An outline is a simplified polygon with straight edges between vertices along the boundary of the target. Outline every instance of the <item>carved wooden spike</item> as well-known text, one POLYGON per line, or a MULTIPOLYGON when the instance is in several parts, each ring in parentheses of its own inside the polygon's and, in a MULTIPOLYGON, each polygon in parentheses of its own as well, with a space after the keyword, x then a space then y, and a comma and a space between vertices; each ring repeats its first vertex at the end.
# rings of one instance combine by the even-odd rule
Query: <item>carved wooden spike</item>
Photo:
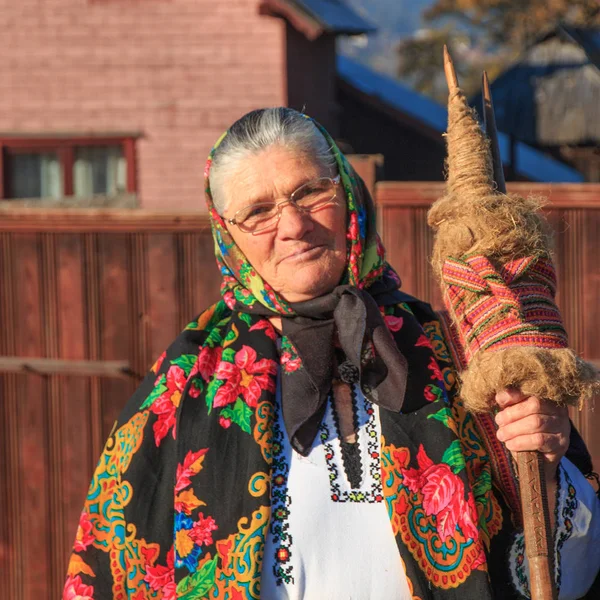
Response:
POLYGON ((484 70, 482 79, 483 101, 483 113, 485 130, 490 141, 491 147, 493 165, 494 181, 496 182, 497 190, 501 193, 506 193, 506 186, 498 138, 498 135, 492 98, 487 72, 484 70))
POLYGON ((446 45, 444 45, 444 70, 448 87, 451 94, 456 91, 459 87, 458 80, 452 59, 446 45))
POLYGON ((531 600, 557 600, 557 593, 554 576, 554 564, 553 537, 550 520, 542 455, 538 452, 519 452, 517 454, 521 499, 523 510, 525 542, 525 548, 529 564, 531 600))

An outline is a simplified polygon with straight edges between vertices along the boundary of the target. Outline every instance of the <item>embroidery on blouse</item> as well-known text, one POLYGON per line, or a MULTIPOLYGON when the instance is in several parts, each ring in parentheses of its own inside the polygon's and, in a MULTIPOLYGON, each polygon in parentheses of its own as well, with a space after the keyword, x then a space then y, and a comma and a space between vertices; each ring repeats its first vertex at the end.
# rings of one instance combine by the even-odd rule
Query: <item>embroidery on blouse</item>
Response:
POLYGON ((293 539, 289 531, 289 510, 291 499, 288 493, 287 483, 289 471, 289 465, 284 453, 284 433, 281 427, 280 418, 280 407, 277 405, 275 417, 273 421, 272 446, 272 466, 271 521, 269 529, 272 535, 275 549, 273 571, 277 585, 294 583, 291 560, 292 555, 291 548, 293 539))
POLYGON ((557 482, 557 496, 555 512, 555 521, 557 525, 555 543, 556 579, 557 589, 560 590, 561 584, 561 552, 562 548, 566 542, 571 536, 573 531, 573 518, 578 506, 578 501, 576 497, 576 491, 566 470, 559 464, 557 482), (563 508, 559 516, 559 507, 563 508))
POLYGON ((522 534, 518 534, 513 548, 514 558, 514 570, 518 583, 517 590, 529 598, 530 596, 529 584, 526 573, 525 556, 525 550, 524 535, 522 534))
MULTIPOLYGON (((334 426, 334 430, 337 432, 337 436, 340 441, 341 457, 341 464, 352 489, 357 489, 362 487, 364 480, 363 462, 361 458, 361 449, 362 445, 358 435, 356 436, 356 440, 352 445, 356 454, 354 458, 358 459, 359 481, 354 486, 353 478, 348 470, 350 465, 346 463, 346 458, 344 448, 342 441, 341 429, 338 412, 334 408, 332 402, 332 414, 334 426)), ((359 430, 360 424, 359 425, 357 399, 354 386, 350 385, 350 397, 352 405, 352 413, 353 431, 357 434, 359 430)), ((329 398, 332 400, 333 396, 329 398)))
MULTIPOLYGON (((555 580, 558 591, 560 590, 561 582, 561 550, 566 542, 571 537, 573 530, 573 518, 576 512, 578 505, 575 488, 565 469, 560 464, 558 468, 555 516, 556 528, 555 541, 555 580)), ((515 589, 524 596, 530 597, 529 580, 527 575, 528 563, 525 553, 525 542, 523 532, 518 532, 510 552, 509 563, 515 589)))
MULTIPOLYGON (((320 427, 320 439, 324 447, 326 463, 330 478, 331 500, 335 502, 359 502, 378 503, 383 501, 383 493, 381 479, 380 464, 379 435, 377 429, 375 410, 372 403, 363 397, 363 409, 367 416, 367 421, 364 427, 364 432, 367 442, 368 467, 366 471, 363 464, 363 473, 368 471, 369 477, 363 477, 361 489, 352 489, 346 477, 342 475, 343 467, 341 449, 338 442, 336 449, 334 445, 334 441, 331 437, 331 428, 336 432, 339 441, 339 430, 330 396, 326 414, 320 427)), ((358 409, 358 400, 355 387, 351 388, 354 408, 358 409)), ((356 419, 357 429, 360 419, 356 419)))

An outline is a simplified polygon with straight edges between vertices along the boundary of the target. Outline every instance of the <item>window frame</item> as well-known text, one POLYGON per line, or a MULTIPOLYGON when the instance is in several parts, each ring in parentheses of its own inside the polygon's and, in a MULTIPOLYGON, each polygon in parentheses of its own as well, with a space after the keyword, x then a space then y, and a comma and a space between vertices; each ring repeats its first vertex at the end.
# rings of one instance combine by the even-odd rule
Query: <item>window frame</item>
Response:
POLYGON ((56 152, 61 165, 63 176, 63 197, 73 197, 73 171, 75 159, 75 148, 81 146, 112 146, 121 145, 126 163, 127 174, 126 179, 126 190, 128 194, 137 194, 137 168, 136 141, 139 136, 133 135, 80 136, 70 136, 66 137, 5 135, 0 134, 0 201, 17 200, 7 195, 8 180, 5 171, 6 157, 7 153, 17 154, 24 153, 49 152, 56 152))

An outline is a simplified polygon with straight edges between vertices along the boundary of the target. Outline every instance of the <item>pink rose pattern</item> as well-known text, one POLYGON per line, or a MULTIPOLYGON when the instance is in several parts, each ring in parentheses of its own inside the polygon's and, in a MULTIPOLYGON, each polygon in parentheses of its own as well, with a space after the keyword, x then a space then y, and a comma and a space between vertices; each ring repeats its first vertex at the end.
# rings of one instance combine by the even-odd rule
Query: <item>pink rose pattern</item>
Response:
MULTIPOLYGON (((451 470, 450 466, 444 463, 434 464, 421 445, 417 455, 418 469, 408 468, 402 470, 405 485, 412 493, 421 493, 423 497, 423 507, 427 515, 435 516, 440 539, 444 542, 453 535, 458 526, 465 537, 478 540, 478 530, 476 526, 477 516, 474 503, 465 500, 465 490, 463 480, 451 470)), ((472 500, 472 493, 468 496, 472 500)))
POLYGON ((94 590, 92 586, 83 583, 81 578, 78 574, 77 576, 69 576, 64 586, 62 600, 94 600, 94 590))
POLYGON ((174 568, 174 549, 172 547, 167 555, 166 565, 155 565, 157 566, 146 565, 146 573, 144 581, 149 584, 150 589, 156 591, 161 591, 163 600, 176 600, 176 588, 174 568))
POLYGON ((92 533, 92 524, 87 513, 83 511, 80 516, 79 526, 76 534, 76 538, 74 546, 74 552, 80 552, 85 551, 90 544, 94 541, 94 537, 92 533))
POLYGON ((275 392, 275 376, 277 372, 276 364, 273 360, 265 359, 257 360, 257 353, 252 347, 245 345, 235 354, 234 362, 220 361, 215 371, 215 378, 225 382, 216 393, 213 403, 213 407, 222 407, 235 402, 240 396, 250 408, 255 408, 263 390, 275 392))
MULTIPOLYGON (((176 412, 178 407, 188 378, 184 370, 180 367, 176 365, 171 365, 166 376, 166 385, 167 389, 151 405, 150 409, 158 418, 153 427, 156 446, 159 446, 162 440, 172 431, 172 438, 176 439, 176 412)), ((193 397, 198 397, 200 393, 199 389, 191 385, 188 394, 193 397)))
POLYGON ((289 339, 285 336, 283 336, 281 346, 280 363, 284 374, 290 374, 302 367, 302 362, 295 347, 289 339))

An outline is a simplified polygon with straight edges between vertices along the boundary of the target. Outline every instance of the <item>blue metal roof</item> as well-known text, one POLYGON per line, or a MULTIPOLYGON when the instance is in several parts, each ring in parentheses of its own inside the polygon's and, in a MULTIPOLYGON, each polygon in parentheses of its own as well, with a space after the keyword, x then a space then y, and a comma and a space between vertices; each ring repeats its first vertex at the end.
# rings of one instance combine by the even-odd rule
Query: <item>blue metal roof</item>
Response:
POLYGON ((591 62, 600 68, 600 29, 586 28, 577 28, 564 25, 560 27, 583 48, 591 62))
POLYGON ((306 12, 316 20, 328 31, 341 34, 358 34, 374 32, 377 28, 372 24, 367 21, 360 16, 341 0, 288 0, 290 4, 295 5, 306 12))
MULTIPOLYGON (((405 114, 440 133, 440 140, 447 127, 447 110, 439 104, 393 79, 385 75, 378 73, 348 57, 337 55, 337 70, 340 77, 359 91, 374 97, 396 110, 405 114)), ((516 171, 522 176, 531 181, 554 183, 561 182, 574 183, 583 182, 584 178, 579 172, 525 144, 516 142, 516 171)), ((505 165, 510 165, 510 141, 508 136, 499 133, 499 142, 502 160, 505 165)))

